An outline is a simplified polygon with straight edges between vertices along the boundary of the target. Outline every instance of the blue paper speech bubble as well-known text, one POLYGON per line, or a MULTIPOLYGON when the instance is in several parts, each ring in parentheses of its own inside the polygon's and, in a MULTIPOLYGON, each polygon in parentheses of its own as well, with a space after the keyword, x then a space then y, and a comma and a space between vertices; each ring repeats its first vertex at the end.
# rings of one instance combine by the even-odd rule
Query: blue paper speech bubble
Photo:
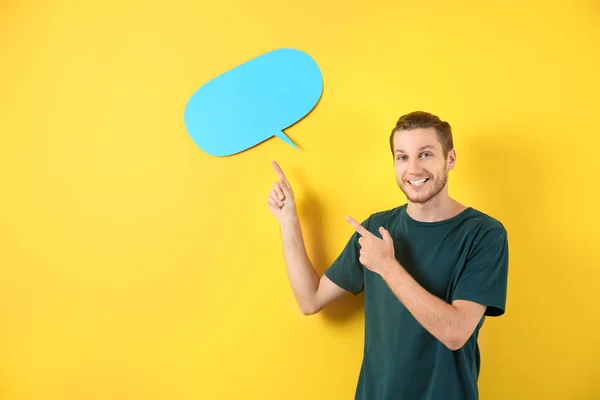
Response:
POLYGON ((313 109, 321 97, 323 85, 320 69, 313 59, 304 52, 293 49, 278 49, 259 56, 236 67, 220 75, 203 85, 190 97, 184 112, 184 122, 189 135, 197 146, 207 153, 216 156, 225 156, 235 154, 250 148, 274 136, 297 148, 296 145, 281 131, 303 118, 313 109))

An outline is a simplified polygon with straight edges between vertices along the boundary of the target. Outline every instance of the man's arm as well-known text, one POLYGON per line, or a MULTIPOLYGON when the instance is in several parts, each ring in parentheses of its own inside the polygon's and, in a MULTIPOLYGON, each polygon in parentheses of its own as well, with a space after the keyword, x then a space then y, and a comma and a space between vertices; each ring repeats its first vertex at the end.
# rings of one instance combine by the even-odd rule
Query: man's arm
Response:
POLYGON ((463 300, 455 300, 450 304, 430 293, 421 286, 412 277, 398 262, 391 264, 388 268, 382 269, 381 276, 395 295, 422 326, 451 350, 455 351, 461 348, 471 336, 486 310, 486 306, 474 302, 463 300))
POLYGON ((281 223, 280 227, 285 261, 289 280, 294 294, 301 311, 305 315, 315 314, 324 308, 324 307, 348 292, 335 284, 324 275, 319 277, 307 255, 300 224, 299 219, 295 217, 281 223))
POLYGON ((485 312, 486 306, 474 302, 463 300, 457 300, 450 304, 428 292, 402 267, 395 257, 393 240, 386 228, 380 227, 381 240, 351 217, 346 217, 347 220, 362 237, 358 240, 361 247, 359 260, 365 267, 381 276, 398 299, 424 328, 451 350, 456 350, 462 347, 471 335, 485 312))
POLYGON ((272 165, 280 180, 273 183, 273 188, 268 196, 267 201, 271 213, 275 216, 279 223, 284 254, 288 277, 298 304, 302 313, 308 315, 316 313, 328 304, 343 295, 346 291, 335 284, 324 275, 320 278, 313 267, 307 254, 296 209, 294 191, 278 163, 273 160, 272 165))

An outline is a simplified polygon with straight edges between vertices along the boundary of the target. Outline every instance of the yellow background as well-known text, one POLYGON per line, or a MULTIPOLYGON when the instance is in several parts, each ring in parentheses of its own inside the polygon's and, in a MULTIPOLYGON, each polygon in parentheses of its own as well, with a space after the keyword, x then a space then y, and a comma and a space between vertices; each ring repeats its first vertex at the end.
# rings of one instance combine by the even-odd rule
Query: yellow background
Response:
POLYGON ((275 175, 268 162, 278 160, 296 190, 309 255, 321 273, 339 253, 353 231, 343 218, 346 214, 359 218, 406 202, 394 179, 387 137, 399 115, 414 110, 428 110, 452 122, 458 159, 450 178, 451 195, 503 221, 510 234, 510 269, 507 315, 487 321, 482 332, 481 398, 488 400, 523 399, 600 399, 599 279, 598 227, 600 7, 596 1, 404 1, 355 2, 298 1, 123 1, 2 1, 0 9, 0 219, 0 398, 5 400, 142 399, 352 399, 363 347, 362 297, 346 297, 321 314, 304 318, 297 309, 285 272, 277 225, 265 202, 275 175), (276 138, 233 157, 217 158, 205 154, 192 143, 183 126, 183 110, 190 95, 207 80, 258 55, 282 46, 305 50, 318 62, 325 80, 322 101, 308 117, 285 132, 303 148, 297 151, 276 138))

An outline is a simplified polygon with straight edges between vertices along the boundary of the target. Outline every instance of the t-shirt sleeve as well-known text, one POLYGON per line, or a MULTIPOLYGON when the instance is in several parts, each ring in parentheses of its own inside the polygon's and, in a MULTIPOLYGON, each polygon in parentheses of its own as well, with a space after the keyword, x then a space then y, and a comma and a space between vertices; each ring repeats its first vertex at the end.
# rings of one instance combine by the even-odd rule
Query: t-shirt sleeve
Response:
MULTIPOLYGON (((325 272, 325 275, 334 283, 345 290, 357 295, 364 290, 364 266, 359 262, 360 252, 360 246, 358 242, 360 235, 356 232, 354 232, 339 256, 325 272)), ((367 229, 368 218, 361 225, 367 229)))
POLYGON ((462 273, 459 278, 452 297, 453 300, 468 300, 487 306, 485 316, 501 316, 505 313, 508 272, 508 242, 506 229, 500 225, 487 230, 473 248, 469 255, 462 273))

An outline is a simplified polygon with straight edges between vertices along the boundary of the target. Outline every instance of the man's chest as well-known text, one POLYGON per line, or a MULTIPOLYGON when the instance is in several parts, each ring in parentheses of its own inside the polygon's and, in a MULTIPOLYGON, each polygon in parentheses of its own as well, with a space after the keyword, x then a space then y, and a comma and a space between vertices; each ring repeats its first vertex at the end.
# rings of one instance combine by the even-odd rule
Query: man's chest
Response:
POLYGON ((452 231, 439 233, 411 235, 410 232, 398 231, 393 233, 395 257, 405 270, 422 286, 431 293, 442 298, 448 297, 455 281, 466 263, 469 244, 464 234, 452 231))

